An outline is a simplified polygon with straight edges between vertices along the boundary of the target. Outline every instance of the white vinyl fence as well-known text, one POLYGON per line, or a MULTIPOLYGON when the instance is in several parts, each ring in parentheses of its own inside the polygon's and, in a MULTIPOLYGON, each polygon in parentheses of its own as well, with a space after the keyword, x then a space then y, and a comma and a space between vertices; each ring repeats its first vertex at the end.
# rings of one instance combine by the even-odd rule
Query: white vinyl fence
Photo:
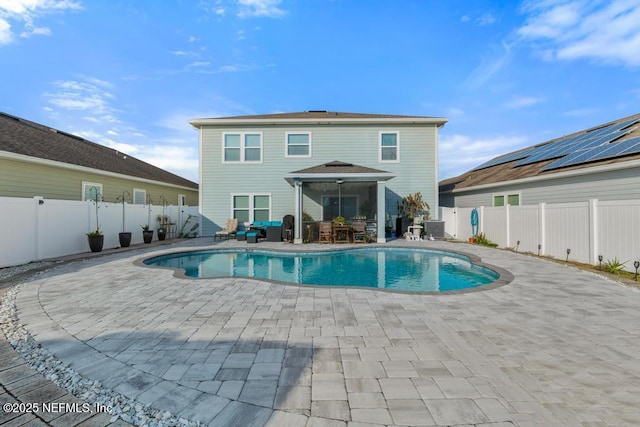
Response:
MULTIPOLYGON (((587 202, 495 207, 478 207, 478 230, 485 234, 487 238, 504 248, 516 248, 521 252, 528 252, 566 260, 569 249, 569 260, 595 265, 599 263, 598 256, 602 255, 604 261, 616 259, 625 263, 625 270, 634 271, 633 262, 640 259, 640 200, 604 201, 593 199, 587 202)), ((443 208, 439 215, 445 222, 445 232, 451 237, 465 241, 472 236, 471 217, 472 208, 443 208)))
MULTIPOLYGON (((0 197, 0 222, 2 229, 0 236, 0 267, 12 266, 39 260, 90 251, 86 233, 96 229, 96 206, 93 202, 72 201, 36 198, 16 198, 0 197)), ((168 206, 146 205, 125 204, 125 217, 124 230, 132 233, 131 245, 142 243, 142 225, 149 224, 154 231, 158 227, 157 215, 165 215, 176 224, 176 237, 181 230, 189 215, 193 216, 183 230, 186 235, 194 224, 201 224, 198 207, 180 206, 168 206)), ((119 247, 118 233, 122 231, 123 207, 120 203, 99 202, 98 207, 98 225, 104 236, 104 249, 119 247)), ((199 227, 192 231, 199 234, 199 227)), ((154 240, 158 239, 155 232, 154 240)))

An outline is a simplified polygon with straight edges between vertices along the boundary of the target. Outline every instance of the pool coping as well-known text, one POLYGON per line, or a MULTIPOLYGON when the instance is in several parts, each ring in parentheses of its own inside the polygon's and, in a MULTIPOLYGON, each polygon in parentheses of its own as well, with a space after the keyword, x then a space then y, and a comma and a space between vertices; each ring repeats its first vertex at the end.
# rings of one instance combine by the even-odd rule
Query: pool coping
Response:
POLYGON ((317 248, 311 249, 299 248, 289 249, 267 248, 250 248, 234 246, 220 248, 215 245, 196 248, 167 250, 162 252, 137 258, 133 261, 134 265, 140 267, 173 271, 173 277, 180 279, 196 280, 239 279, 254 280, 283 285, 306 288, 335 289, 353 289, 415 295, 453 295, 492 290, 507 285, 516 278, 511 272, 501 267, 483 262, 479 256, 461 251, 444 250, 428 248, 418 248, 414 246, 403 244, 398 244, 391 247, 385 244, 373 244, 366 248, 360 246, 352 246, 337 248, 333 247, 324 249, 317 248), (333 285, 329 286, 323 285, 293 283, 266 278, 258 277, 234 276, 204 277, 195 277, 187 276, 184 269, 180 268, 157 266, 152 266, 145 264, 147 260, 171 254, 177 254, 206 251, 217 252, 237 251, 244 252, 254 252, 258 251, 267 252, 294 253, 324 253, 364 249, 368 248, 390 248, 447 253, 462 256, 468 258, 471 264, 488 269, 498 274, 498 279, 488 284, 463 289, 443 291, 416 291, 389 289, 382 288, 333 285))

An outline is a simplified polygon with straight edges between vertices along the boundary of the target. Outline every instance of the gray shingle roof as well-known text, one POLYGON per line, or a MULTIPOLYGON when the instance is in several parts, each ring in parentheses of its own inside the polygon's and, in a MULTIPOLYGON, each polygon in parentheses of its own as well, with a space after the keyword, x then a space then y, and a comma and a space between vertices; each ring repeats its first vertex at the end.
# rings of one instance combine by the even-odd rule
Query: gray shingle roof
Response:
POLYGON ((309 111, 288 113, 281 113, 254 115, 220 117, 224 119, 237 119, 241 120, 258 119, 302 119, 306 118, 315 119, 333 119, 338 118, 355 119, 398 118, 432 118, 434 117, 401 115, 381 114, 351 113, 347 112, 335 112, 320 110, 313 110, 309 111))
POLYGON ((0 112, 0 150, 23 155, 75 165, 140 178, 186 187, 198 190, 198 184, 162 169, 115 150, 67 133, 30 121, 4 113, 0 112))
POLYGON ((334 160, 334 161, 304 169, 292 172, 294 174, 316 174, 320 173, 335 174, 385 174, 388 172, 372 168, 334 160))

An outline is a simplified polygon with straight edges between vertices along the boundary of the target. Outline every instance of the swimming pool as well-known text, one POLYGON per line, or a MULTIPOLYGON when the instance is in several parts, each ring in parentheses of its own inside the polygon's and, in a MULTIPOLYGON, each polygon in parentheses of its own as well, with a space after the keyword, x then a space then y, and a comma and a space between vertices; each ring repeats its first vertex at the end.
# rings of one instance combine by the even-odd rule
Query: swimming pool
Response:
POLYGON ((297 253, 259 250, 213 250, 177 253, 150 258, 143 262, 147 265, 184 270, 186 276, 195 278, 232 277, 244 277, 264 279, 287 283, 323 286, 343 286, 417 292, 438 292, 468 289, 490 284, 500 278, 499 274, 487 268, 473 264, 467 256, 448 252, 419 249, 397 248, 364 248, 330 251, 297 253))

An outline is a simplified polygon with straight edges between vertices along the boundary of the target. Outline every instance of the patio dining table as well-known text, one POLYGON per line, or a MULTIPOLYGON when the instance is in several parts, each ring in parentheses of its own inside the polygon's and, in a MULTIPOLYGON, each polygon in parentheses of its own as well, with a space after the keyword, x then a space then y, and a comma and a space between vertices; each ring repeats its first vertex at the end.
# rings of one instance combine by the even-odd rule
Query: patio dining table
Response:
POLYGON ((332 230, 334 239, 334 243, 350 243, 351 241, 350 234, 351 236, 351 227, 348 225, 340 225, 332 224, 332 230))

